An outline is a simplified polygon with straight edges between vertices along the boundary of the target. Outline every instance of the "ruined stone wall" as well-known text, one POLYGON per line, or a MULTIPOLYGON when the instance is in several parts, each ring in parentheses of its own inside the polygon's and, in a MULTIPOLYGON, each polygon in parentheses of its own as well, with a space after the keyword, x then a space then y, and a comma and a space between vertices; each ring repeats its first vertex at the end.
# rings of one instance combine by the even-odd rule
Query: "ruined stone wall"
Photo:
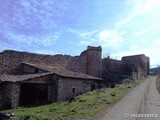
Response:
MULTIPOLYGON (((123 57, 121 61, 108 58, 104 58, 102 61, 102 66, 103 74, 104 72, 106 76, 104 78, 110 79, 109 78, 110 75, 112 80, 114 78, 111 76, 116 76, 118 73, 118 77, 117 75, 118 80, 121 78, 118 78, 119 75, 128 75, 132 77, 132 78, 136 80, 137 79, 139 79, 149 74, 149 64, 150 66, 149 58, 142 54, 143 55, 139 55, 129 56, 123 57)), ((104 77, 104 74, 103 75, 104 77)))
POLYGON ((123 74, 124 70, 124 63, 122 61, 118 60, 116 60, 108 58, 104 58, 103 60, 102 58, 102 70, 104 71, 105 70, 110 72, 119 74, 123 74))
POLYGON ((122 57, 122 62, 123 60, 125 64, 130 64, 135 66, 133 67, 138 67, 139 66, 144 69, 145 69, 146 59, 145 55, 136 55, 134 56, 130 56, 122 57))
POLYGON ((118 83, 122 80, 122 76, 124 73, 124 63, 122 61, 118 60, 110 59, 109 57, 107 58, 102 59, 102 78, 108 83, 118 83))
MULTIPOLYGON (((101 52, 101 47, 94 47, 88 46, 88 49, 84 51, 79 55, 81 56, 75 56, 75 57, 67 55, 46 55, 23 52, 19 52, 10 50, 2 51, 4 52, 0 53, 0 74, 8 73, 11 74, 22 74, 21 63, 24 62, 36 64, 40 64, 46 66, 61 67, 66 68, 73 71, 78 72, 79 72, 91 75, 98 77, 101 77, 101 69, 102 65, 101 52)), ((33 72, 31 68, 31 72, 33 72)))
POLYGON ((142 55, 128 56, 122 58, 122 60, 126 65, 124 66, 131 66, 131 68, 132 68, 130 72, 134 72, 132 71, 136 69, 138 75, 138 79, 139 79, 149 74, 150 64, 149 57, 146 57, 143 53, 142 55))
POLYGON ((35 64, 48 65, 46 66, 61 67, 66 68, 71 70, 79 72, 86 73, 86 56, 82 54, 81 56, 74 57, 67 55, 48 55, 36 54, 24 52, 20 52, 8 50, 5 51, 1 53, 0 54, 0 74, 8 73, 13 74, 17 74, 21 73, 21 64, 22 62, 26 62, 35 64))
POLYGON ((66 68, 72 71, 84 73, 88 74, 87 73, 87 61, 86 56, 87 58, 86 50, 84 51, 80 54, 80 56, 73 57, 72 60, 71 59, 67 67, 66 68))

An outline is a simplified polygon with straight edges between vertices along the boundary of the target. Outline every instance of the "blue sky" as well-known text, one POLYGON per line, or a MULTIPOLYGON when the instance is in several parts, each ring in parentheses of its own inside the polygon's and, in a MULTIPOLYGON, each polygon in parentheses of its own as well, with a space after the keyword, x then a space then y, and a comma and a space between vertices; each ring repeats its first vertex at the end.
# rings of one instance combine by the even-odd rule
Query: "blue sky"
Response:
POLYGON ((160 49, 160 0, 40 0, 15 0, 17 1, 9 0, 0 0, 0 51, 8 49, 48 54, 60 54, 79 55, 82 51, 86 49, 87 45, 92 45, 97 46, 101 45, 103 49, 103 56, 110 55, 112 58, 119 59, 123 56, 138 54, 144 54, 150 57, 152 67, 156 66, 160 64, 160 55, 159 57, 160 49))

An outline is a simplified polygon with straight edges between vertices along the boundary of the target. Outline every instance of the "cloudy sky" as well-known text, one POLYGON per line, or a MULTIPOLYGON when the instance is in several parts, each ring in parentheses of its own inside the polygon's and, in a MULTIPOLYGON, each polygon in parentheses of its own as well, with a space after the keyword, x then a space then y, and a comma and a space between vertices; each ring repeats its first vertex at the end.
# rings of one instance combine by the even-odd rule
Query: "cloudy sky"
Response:
POLYGON ((0 0, 0 52, 6 49, 10 49, 24 51, 39 53, 50 54, 59 54, 79 55, 84 49, 85 51, 87 45, 92 45, 97 46, 101 45, 103 49, 103 56, 110 55, 112 58, 119 59, 123 56, 138 54, 144 54, 150 57, 152 67, 156 66, 160 64, 160 5, 160 0, 0 0))

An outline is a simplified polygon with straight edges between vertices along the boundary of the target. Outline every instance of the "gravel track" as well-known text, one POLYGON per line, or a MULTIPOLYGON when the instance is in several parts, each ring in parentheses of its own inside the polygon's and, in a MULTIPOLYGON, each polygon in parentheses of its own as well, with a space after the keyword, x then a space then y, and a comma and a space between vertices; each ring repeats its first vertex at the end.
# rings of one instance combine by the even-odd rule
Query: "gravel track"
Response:
POLYGON ((146 80, 142 83, 136 87, 126 96, 112 108, 105 111, 104 114, 95 119, 98 120, 160 120, 160 96, 156 88, 156 82, 157 76, 152 76, 146 80))

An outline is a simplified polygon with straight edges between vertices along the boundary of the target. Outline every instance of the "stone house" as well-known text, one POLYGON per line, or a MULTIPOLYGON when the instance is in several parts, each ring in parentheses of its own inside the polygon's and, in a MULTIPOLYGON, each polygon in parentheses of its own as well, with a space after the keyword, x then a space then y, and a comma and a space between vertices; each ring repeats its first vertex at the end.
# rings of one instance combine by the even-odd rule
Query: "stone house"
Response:
POLYGON ((12 75, 6 74, 0 75, 0 108, 3 109, 20 106, 37 105, 55 102, 57 101, 68 100, 78 95, 91 91, 95 89, 101 88, 101 85, 102 79, 85 74, 68 70, 64 68, 46 66, 38 65, 39 64, 22 63, 21 65, 21 69, 22 73, 19 75, 12 75))

